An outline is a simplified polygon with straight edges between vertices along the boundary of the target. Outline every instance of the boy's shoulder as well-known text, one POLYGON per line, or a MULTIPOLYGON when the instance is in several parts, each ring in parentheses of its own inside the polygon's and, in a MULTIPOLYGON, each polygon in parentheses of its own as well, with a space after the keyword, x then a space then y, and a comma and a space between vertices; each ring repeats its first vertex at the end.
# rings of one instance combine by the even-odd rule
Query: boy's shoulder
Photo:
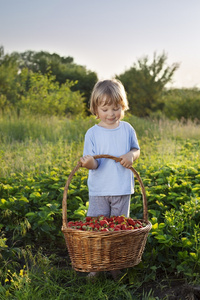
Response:
POLYGON ((122 120, 121 119, 120 123, 126 126, 130 125, 131 124, 126 121, 122 120))
POLYGON ((121 125, 127 128, 132 129, 133 129, 133 126, 129 123, 126 121, 120 121, 121 125))
POLYGON ((98 126, 94 125, 88 129, 86 133, 87 134, 92 134, 96 131, 97 127, 98 126))

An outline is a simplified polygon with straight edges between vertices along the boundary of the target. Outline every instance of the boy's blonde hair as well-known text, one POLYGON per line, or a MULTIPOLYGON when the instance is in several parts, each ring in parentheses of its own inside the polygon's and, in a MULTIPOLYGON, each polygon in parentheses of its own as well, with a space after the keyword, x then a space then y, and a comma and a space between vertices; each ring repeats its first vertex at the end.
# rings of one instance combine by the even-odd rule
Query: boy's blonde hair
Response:
POLYGON ((97 110, 98 106, 104 103, 104 105, 109 105, 114 104, 117 108, 118 104, 122 106, 122 111, 128 110, 128 102, 126 93, 123 85, 120 81, 116 79, 111 79, 113 80, 108 80, 98 81, 95 85, 92 92, 90 100, 90 110, 92 114, 97 116, 98 115, 97 110))

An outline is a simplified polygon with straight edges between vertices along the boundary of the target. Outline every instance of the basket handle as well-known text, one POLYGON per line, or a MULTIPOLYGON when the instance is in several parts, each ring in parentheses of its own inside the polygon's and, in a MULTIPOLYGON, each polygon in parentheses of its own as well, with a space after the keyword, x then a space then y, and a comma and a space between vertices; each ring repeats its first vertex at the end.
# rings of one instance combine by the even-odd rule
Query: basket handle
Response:
MULTIPOLYGON (((73 176, 76 172, 82 165, 80 161, 79 160, 77 164, 71 172, 69 176, 64 189, 62 205, 62 215, 63 227, 67 227, 67 194, 69 185, 73 176)), ((142 194, 143 202, 143 218, 144 222, 148 222, 147 200, 146 194, 145 190, 144 185, 141 178, 136 170, 132 167, 129 169, 132 171, 139 182, 142 194)), ((96 159, 103 158, 107 158, 115 160, 116 162, 120 162, 122 159, 122 158, 109 155, 94 155, 93 158, 96 159)))

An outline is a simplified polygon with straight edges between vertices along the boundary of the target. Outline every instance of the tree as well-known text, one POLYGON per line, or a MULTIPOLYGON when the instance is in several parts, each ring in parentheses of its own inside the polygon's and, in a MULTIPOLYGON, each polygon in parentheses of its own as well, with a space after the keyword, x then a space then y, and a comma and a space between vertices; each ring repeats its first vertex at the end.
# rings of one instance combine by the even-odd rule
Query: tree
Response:
POLYGON ((138 60, 130 69, 126 71, 122 74, 116 77, 123 83, 127 93, 130 108, 130 112, 138 116, 143 117, 149 116, 153 112, 158 110, 162 110, 164 106, 162 99, 162 94, 167 83, 171 81, 175 71, 176 71, 180 64, 175 63, 168 67, 166 63, 167 59, 167 55, 163 53, 157 56, 154 52, 153 62, 149 64, 149 58, 146 56, 138 60))
POLYGON ((24 94, 21 99, 21 107, 29 111, 34 114, 49 115, 67 116, 76 115, 84 115, 85 109, 84 105, 83 100, 79 91, 73 92, 71 88, 73 84, 72 82, 67 82, 61 85, 55 81, 55 76, 48 74, 34 73, 26 69, 22 69, 21 77, 25 79, 29 78, 29 88, 24 94))
POLYGON ((18 66, 15 57, 8 55, 4 53, 4 49, 1 45, 0 50, 0 100, 0 108, 3 112, 8 109, 12 108, 13 106, 17 106, 18 100, 19 100, 18 95, 18 84, 17 80, 18 70, 18 66))
POLYGON ((72 91, 79 91, 85 97, 84 101, 87 107, 92 90, 93 86, 97 82, 98 78, 96 73, 91 71, 87 70, 85 66, 75 64, 73 58, 69 56, 67 57, 62 57, 55 53, 51 54, 47 52, 41 51, 39 52, 27 51, 23 53, 18 53, 16 52, 12 55, 18 59, 20 69, 27 68, 35 72, 41 72, 42 75, 49 73, 50 70, 53 76, 55 74, 55 81, 59 82, 60 85, 64 83, 69 80, 77 83, 71 87, 72 91))
POLYGON ((21 69, 27 68, 30 70, 34 72, 40 72, 44 74, 48 72, 49 67, 54 70, 58 69, 60 64, 72 64, 73 62, 73 58, 69 56, 70 57, 61 57, 57 54, 55 53, 51 54, 48 52, 44 51, 36 52, 28 50, 22 53, 14 52, 12 54, 18 61, 20 70, 21 69))

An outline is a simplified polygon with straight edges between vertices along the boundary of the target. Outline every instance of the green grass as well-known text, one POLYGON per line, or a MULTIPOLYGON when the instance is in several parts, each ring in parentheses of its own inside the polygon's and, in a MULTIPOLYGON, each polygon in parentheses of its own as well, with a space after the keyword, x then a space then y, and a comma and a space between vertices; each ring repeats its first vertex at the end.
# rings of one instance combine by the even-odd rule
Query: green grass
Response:
MULTIPOLYGON (((13 173, 19 172, 26 173, 36 173, 49 170, 54 166, 72 168, 82 154, 85 131, 97 121, 92 117, 84 119, 81 118, 73 120, 67 119, 28 116, 24 116, 19 119, 14 116, 9 118, 0 119, 0 160, 1 166, 0 173, 0 177, 6 177, 13 173)), ((186 124, 181 122, 165 120, 155 121, 135 118, 131 116, 124 119, 130 122, 136 130, 141 149, 141 155, 136 164, 143 163, 147 166, 155 159, 161 165, 168 163, 175 163, 193 161, 197 161, 199 156, 200 126, 189 121, 186 124), (188 150, 188 158, 183 151, 186 147, 188 150)))
POLYGON ((39 300, 45 299, 54 300, 79 299, 81 300, 106 299, 114 300, 141 299, 141 294, 143 300, 152 296, 152 299, 159 299, 153 297, 153 293, 152 290, 146 291, 141 287, 143 282, 148 279, 148 274, 144 274, 138 279, 138 274, 130 275, 126 269, 117 282, 113 281, 113 280, 108 272, 103 272, 94 280, 89 280, 86 273, 80 273, 73 271, 67 262, 58 258, 55 254, 48 257, 42 254, 40 250, 34 255, 32 254, 32 250, 27 248, 23 253, 24 265, 15 271, 8 270, 4 277, 4 283, 0 287, 0 299, 19 300, 39 300))
POLYGON ((0 119, 0 160, 1 166, 0 173, 0 177, 5 177, 9 176, 13 173, 19 172, 26 173, 37 173, 43 171, 47 171, 55 166, 72 167, 72 165, 82 154, 84 134, 88 127, 90 125, 94 124, 95 120, 94 118, 86 119, 77 119, 75 120, 43 117, 25 116, 19 119, 15 117, 0 119))
MULTIPOLYGON (((36 206, 36 212, 43 207, 37 208, 37 201, 43 201, 44 213, 50 213, 45 203, 60 201, 63 186, 63 181, 82 155, 84 136, 87 129, 97 122, 93 117, 72 119, 25 116, 18 118, 14 116, 0 119, 0 177, 4 187, 0 191, 12 206, 4 212, 7 219, 16 205, 15 218, 19 215, 21 209, 25 208, 24 191, 21 185, 25 182, 31 193, 30 205, 36 206), (43 197, 42 200, 33 195, 39 191, 43 197), (48 197, 47 188, 52 188, 48 197), (40 190, 41 186, 45 187, 45 191, 40 190), (55 190, 54 182, 57 186, 55 190)), ((149 268, 142 264, 132 269, 124 270, 123 276, 118 282, 114 282, 106 273, 102 273, 99 279, 94 282, 87 281, 86 274, 79 274, 72 270, 66 249, 61 254, 53 251, 52 244, 38 251, 27 247, 17 248, 21 240, 15 241, 16 245, 11 243, 14 238, 9 235, 9 230, 14 224, 14 219, 7 225, 8 233, 4 227, 7 240, 4 239, 4 232, 0 235, 1 246, 5 255, 3 262, 2 284, 0 286, 0 299, 53 299, 136 299, 158 299, 154 294, 154 286, 160 284, 162 289, 161 279, 156 274, 158 268, 154 265, 149 268), (148 283, 153 283, 149 289, 145 288, 148 283)), ((194 171, 199 170, 200 138, 200 125, 193 122, 170 121, 166 119, 159 120, 139 119, 133 116, 128 116, 124 119, 131 123, 136 130, 141 150, 141 157, 134 163, 134 167, 138 170, 147 186, 149 201, 153 208, 150 213, 151 218, 155 212, 164 218, 164 212, 163 200, 168 206, 167 195, 160 195, 159 188, 164 188, 167 181, 171 182, 171 191, 168 186, 165 190, 169 195, 173 191, 176 198, 180 188, 186 190, 178 197, 185 199, 183 205, 188 212, 195 192, 199 200, 198 191, 191 193, 191 188, 198 188, 198 181, 194 171), (173 181, 177 180, 173 188, 173 181), (179 184, 175 193, 177 182, 179 184), (157 200, 153 200, 156 194, 157 200)), ((135 196, 137 206, 141 196, 137 186, 135 196)), ((72 210, 76 200, 75 195, 68 209, 72 210)), ((158 245, 155 237, 153 241, 155 247, 159 246, 162 253, 162 243, 158 245)), ((80 195, 87 192, 84 187, 78 191, 80 195)), ((174 214, 175 218, 181 217, 178 210, 174 214)), ((56 207, 54 213, 59 214, 60 208, 56 207)), ((62 244, 57 247, 64 248, 64 238, 62 244)), ((87 171, 83 170, 81 174, 86 176, 87 171)), ((148 255, 151 245, 147 245, 148 255)), ((166 272, 166 276, 169 276, 164 268, 161 273, 166 272)), ((59 231, 62 223, 59 219, 59 231)), ((20 238, 26 240, 26 234, 20 238)), ((171 209, 169 217, 173 217, 171 209)), ((174 229, 170 225, 169 230, 174 229)), ((18 229, 14 230, 15 235, 18 229)), ((74 180, 79 180, 78 176, 74 180)), ((183 250, 181 255, 185 255, 183 250)))

